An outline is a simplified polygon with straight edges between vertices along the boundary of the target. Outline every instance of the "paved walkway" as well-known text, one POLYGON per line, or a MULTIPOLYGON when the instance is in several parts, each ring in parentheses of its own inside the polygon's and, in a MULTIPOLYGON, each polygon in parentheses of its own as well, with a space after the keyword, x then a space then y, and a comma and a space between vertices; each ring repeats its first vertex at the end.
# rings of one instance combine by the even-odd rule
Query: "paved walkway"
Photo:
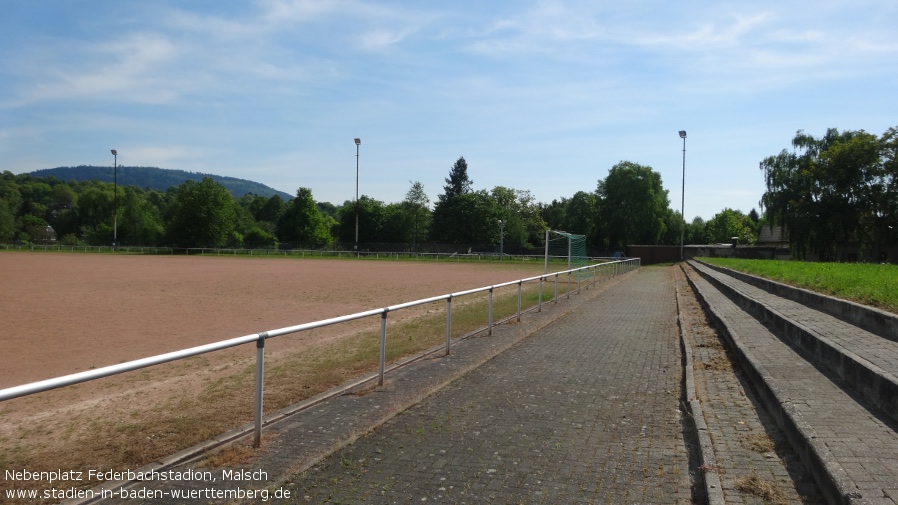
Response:
POLYGON ((668 269, 644 269, 584 305, 580 309, 518 344, 387 423, 379 429, 298 476, 288 485, 292 499, 275 503, 403 503, 435 501, 459 503, 692 503, 690 461, 684 441, 684 420, 680 408, 682 374, 672 279, 668 269))

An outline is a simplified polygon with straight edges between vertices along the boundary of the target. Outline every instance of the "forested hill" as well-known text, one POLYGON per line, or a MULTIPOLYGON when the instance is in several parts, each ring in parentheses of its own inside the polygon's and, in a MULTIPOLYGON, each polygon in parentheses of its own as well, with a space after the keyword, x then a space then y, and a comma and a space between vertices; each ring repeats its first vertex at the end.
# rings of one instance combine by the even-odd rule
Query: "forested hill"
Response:
MULTIPOLYGON (((148 188, 164 192, 171 187, 177 186, 188 180, 200 181, 205 177, 209 177, 226 188, 230 193, 239 198, 248 193, 252 193, 259 196, 270 197, 276 194, 286 201, 292 199, 293 196, 260 183, 243 179, 171 169, 165 169, 153 167, 141 167, 119 166, 117 173, 118 185, 127 186, 133 185, 142 188, 148 188)), ((113 183, 114 175, 112 167, 82 166, 75 167, 62 167, 32 171, 30 175, 37 177, 54 177, 61 181, 75 181, 96 180, 113 183)))

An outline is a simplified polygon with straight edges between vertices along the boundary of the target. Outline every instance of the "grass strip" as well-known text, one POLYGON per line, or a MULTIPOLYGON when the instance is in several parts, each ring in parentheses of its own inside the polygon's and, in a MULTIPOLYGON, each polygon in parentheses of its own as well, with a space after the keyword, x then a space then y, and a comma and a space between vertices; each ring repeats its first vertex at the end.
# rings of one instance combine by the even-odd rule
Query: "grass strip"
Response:
POLYGON ((698 258, 707 263, 766 278, 794 286, 871 306, 894 313, 898 313, 898 266, 882 264, 852 263, 820 263, 797 261, 771 260, 756 260, 729 258, 698 258))

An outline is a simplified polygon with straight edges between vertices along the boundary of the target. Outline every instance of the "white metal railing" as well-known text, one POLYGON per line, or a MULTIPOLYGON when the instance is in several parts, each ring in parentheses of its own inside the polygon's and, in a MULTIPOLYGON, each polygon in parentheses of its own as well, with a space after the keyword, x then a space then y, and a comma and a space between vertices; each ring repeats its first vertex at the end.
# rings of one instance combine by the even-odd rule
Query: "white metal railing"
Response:
POLYGON ((574 289, 572 283, 577 281, 577 292, 585 282, 587 288, 599 281, 634 270, 640 266, 639 257, 617 261, 611 261, 573 269, 432 297, 337 317, 248 335, 77 373, 7 388, 0 390, 0 401, 8 400, 66 386, 106 377, 211 352, 254 342, 257 347, 254 422, 254 446, 258 447, 260 443, 262 423, 264 368, 264 347, 267 339, 378 315, 381 315, 380 355, 378 384, 383 386, 386 351, 387 319, 389 313, 423 304, 446 300, 446 337, 445 354, 450 354, 452 315, 452 302, 454 298, 488 291, 488 323, 486 330, 491 335, 494 324, 493 305, 494 289, 517 285, 517 321, 521 319, 523 283, 539 282, 539 292, 537 310, 541 312, 543 301, 543 285, 546 280, 554 279, 554 296, 547 301, 558 303, 559 277, 566 276, 567 286, 566 294, 567 298, 574 289))

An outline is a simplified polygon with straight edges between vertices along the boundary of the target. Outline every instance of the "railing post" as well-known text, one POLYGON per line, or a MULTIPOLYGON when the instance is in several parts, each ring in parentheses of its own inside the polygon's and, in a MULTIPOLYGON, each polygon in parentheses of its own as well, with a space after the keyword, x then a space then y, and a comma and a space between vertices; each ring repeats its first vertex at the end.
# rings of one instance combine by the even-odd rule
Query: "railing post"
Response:
POLYGON ((541 312, 542 305, 542 301, 543 285, 544 277, 541 276, 539 280, 538 299, 538 312, 541 312))
POLYGON ((387 315, 389 310, 385 308, 382 313, 380 351, 380 364, 378 385, 381 386, 384 384, 386 346, 386 337, 387 315))
POLYGON ((446 322, 446 355, 448 356, 450 353, 451 331, 451 315, 452 297, 450 294, 447 300, 447 307, 446 311, 447 315, 446 322))
POLYGON ((259 338, 256 342, 257 353, 256 380, 256 391, 254 421, 254 436, 253 447, 256 448, 260 447, 261 443, 262 416, 263 400, 264 353, 265 340, 268 335, 267 331, 259 334, 259 338))
POLYGON ((522 299, 522 281, 519 280, 518 285, 518 289, 517 312, 517 321, 519 322, 521 321, 522 299))
POLYGON ((558 298, 558 275, 556 272, 555 276, 554 287, 554 302, 557 306, 558 298))
POLYGON ((488 335, 492 335, 493 319, 493 287, 490 287, 489 292, 489 301, 488 306, 489 304, 488 315, 488 335))

